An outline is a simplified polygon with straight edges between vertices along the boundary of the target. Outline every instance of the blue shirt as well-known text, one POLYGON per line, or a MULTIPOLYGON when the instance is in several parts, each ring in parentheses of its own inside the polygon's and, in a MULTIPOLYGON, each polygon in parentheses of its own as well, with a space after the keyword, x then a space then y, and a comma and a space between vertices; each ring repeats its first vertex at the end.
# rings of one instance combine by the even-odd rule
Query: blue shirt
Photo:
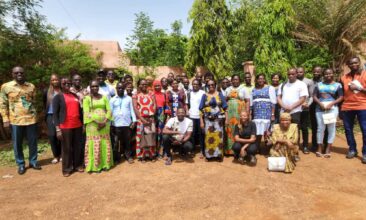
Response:
MULTIPOLYGON (((314 95, 318 98, 320 102, 331 102, 337 99, 341 96, 343 96, 343 91, 341 83, 335 82, 331 84, 327 84, 322 82, 319 82, 315 88, 314 91, 314 95)), ((316 111, 318 112, 321 111, 321 110, 318 104, 316 107, 316 111)))
POLYGON ((136 116, 133 107, 132 98, 129 96, 125 96, 121 97, 117 95, 112 98, 111 97, 110 104, 112 115, 114 120, 113 120, 112 124, 117 127, 121 127, 130 126, 132 122, 136 122, 136 116))

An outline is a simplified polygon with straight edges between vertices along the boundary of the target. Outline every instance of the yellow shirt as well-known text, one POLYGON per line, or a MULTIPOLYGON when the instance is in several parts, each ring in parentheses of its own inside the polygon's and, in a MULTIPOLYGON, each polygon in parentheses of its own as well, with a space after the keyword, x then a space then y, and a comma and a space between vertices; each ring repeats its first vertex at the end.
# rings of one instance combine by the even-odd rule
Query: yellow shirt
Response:
POLYGON ((0 95, 0 112, 3 118, 3 122, 9 122, 13 125, 28 125, 35 124, 37 119, 37 115, 35 105, 34 106, 36 90, 34 85, 30 83, 25 82, 23 85, 19 85, 15 80, 9 82, 2 85, 0 95))

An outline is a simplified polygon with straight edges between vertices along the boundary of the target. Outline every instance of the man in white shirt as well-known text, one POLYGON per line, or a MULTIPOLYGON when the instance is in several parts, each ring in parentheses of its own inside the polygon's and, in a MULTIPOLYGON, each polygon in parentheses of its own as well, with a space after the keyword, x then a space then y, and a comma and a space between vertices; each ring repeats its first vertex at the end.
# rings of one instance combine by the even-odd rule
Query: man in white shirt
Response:
POLYGON ((205 93, 204 91, 200 89, 200 84, 199 80, 196 79, 192 81, 192 91, 190 91, 187 95, 187 104, 189 108, 188 116, 193 122, 193 126, 192 141, 194 148, 198 143, 201 147, 201 152, 203 156, 204 154, 204 140, 202 137, 203 132, 200 126, 200 112, 199 108, 202 98, 205 93))
POLYGON ((177 112, 177 116, 169 119, 165 126, 163 130, 163 142, 164 150, 167 156, 166 165, 172 165, 172 156, 171 151, 174 146, 179 147, 179 149, 181 156, 185 156, 193 150, 193 146, 190 140, 192 133, 193 127, 193 123, 191 119, 185 117, 186 114, 184 108, 178 108, 177 112))
POLYGON ((126 159, 130 164, 133 163, 132 154, 132 149, 130 141, 131 139, 131 131, 135 126, 137 121, 132 102, 132 98, 129 96, 124 94, 124 85, 121 83, 117 83, 116 89, 117 91, 117 96, 114 96, 110 101, 110 105, 113 118, 112 124, 114 127, 115 134, 113 144, 114 153, 114 158, 117 163, 120 162, 122 151, 126 159))
MULTIPOLYGON (((98 81, 99 85, 99 89, 98 93, 101 95, 106 96, 108 99, 109 101, 115 94, 115 88, 112 88, 114 87, 110 85, 105 83, 106 79, 106 72, 102 69, 97 72, 96 80, 98 81)), ((87 87, 87 92, 90 93, 90 86, 87 87)))
POLYGON ((286 112, 291 114, 292 123, 300 124, 300 120, 302 109, 302 105, 305 101, 309 95, 307 85, 303 82, 297 79, 297 72, 296 68, 292 68, 288 70, 288 81, 281 84, 278 91, 278 96, 277 101, 281 108, 281 112, 286 112))

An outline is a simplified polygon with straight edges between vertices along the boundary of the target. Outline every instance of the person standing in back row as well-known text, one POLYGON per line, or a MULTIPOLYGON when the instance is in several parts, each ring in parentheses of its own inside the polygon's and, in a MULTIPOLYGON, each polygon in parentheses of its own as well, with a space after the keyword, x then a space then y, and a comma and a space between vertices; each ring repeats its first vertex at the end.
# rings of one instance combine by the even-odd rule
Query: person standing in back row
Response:
POLYGON ((309 96, 307 97, 305 101, 302 105, 302 110, 300 118, 300 128, 302 133, 303 143, 302 147, 303 149, 303 153, 305 154, 309 154, 310 152, 308 147, 309 137, 309 132, 308 130, 310 122, 309 106, 313 103, 313 97, 314 85, 313 81, 305 77, 305 70, 303 67, 299 67, 298 69, 297 67, 297 77, 298 79, 306 84, 309 96))
POLYGON ((346 136, 349 149, 348 153, 346 157, 349 159, 356 157, 358 153, 353 131, 356 116, 360 125, 362 134, 363 141, 362 154, 362 163, 366 164, 366 71, 361 68, 361 63, 359 57, 353 57, 347 62, 349 69, 350 67, 350 72, 346 74, 341 77, 341 82, 343 86, 344 92, 344 101, 341 108, 342 108, 343 123, 344 125, 346 136))

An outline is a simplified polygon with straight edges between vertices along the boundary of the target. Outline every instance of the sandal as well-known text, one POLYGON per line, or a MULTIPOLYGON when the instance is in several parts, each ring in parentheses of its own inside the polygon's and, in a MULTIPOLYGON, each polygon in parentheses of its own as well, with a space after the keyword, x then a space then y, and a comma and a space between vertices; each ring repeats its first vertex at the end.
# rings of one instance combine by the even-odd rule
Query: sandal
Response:
POLYGON ((59 160, 58 158, 54 158, 51 162, 52 164, 56 164, 60 161, 59 160))
POLYGON ((321 152, 317 152, 315 153, 317 157, 323 157, 323 154, 321 152))
POLYGON ((168 158, 165 163, 165 165, 171 165, 172 164, 172 160, 169 158, 168 158))
POLYGON ((329 153, 327 153, 322 156, 325 158, 331 158, 331 154, 329 153))

